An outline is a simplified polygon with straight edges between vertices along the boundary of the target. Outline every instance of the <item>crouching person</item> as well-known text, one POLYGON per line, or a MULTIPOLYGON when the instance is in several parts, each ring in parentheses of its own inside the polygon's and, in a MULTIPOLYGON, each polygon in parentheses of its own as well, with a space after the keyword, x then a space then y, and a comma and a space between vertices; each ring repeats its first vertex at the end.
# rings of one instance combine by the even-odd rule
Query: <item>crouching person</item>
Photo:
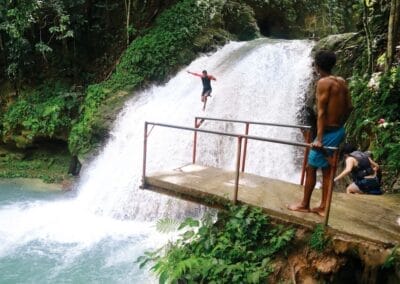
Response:
POLYGON ((377 173, 379 169, 379 165, 370 158, 367 153, 357 151, 355 147, 350 144, 345 144, 342 149, 342 153, 345 159, 345 169, 333 180, 336 182, 345 176, 350 173, 353 181, 350 185, 347 186, 346 191, 347 193, 356 194, 371 194, 378 195, 382 194, 382 192, 379 179, 378 178, 377 173))

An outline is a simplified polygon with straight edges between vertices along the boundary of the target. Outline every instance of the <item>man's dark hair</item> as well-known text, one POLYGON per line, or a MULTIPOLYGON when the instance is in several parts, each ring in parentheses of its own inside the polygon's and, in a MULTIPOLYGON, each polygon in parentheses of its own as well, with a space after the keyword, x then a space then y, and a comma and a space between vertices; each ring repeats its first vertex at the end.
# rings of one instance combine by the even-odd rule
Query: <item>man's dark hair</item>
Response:
POLYGON ((326 72, 331 73, 331 71, 336 62, 336 56, 334 52, 325 50, 320 50, 322 51, 318 51, 315 56, 315 64, 321 69, 326 72))
POLYGON ((202 71, 203 74, 207 74, 207 71, 205 70, 202 71))

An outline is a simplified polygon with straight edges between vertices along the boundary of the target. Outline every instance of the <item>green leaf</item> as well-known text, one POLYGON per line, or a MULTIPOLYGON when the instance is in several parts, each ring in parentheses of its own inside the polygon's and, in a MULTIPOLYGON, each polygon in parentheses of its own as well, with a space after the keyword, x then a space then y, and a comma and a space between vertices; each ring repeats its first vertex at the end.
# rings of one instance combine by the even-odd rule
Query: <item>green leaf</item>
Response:
POLYGON ((40 42, 36 44, 35 47, 36 50, 41 53, 50 53, 54 50, 49 46, 47 45, 42 42, 40 42))
POLYGON ((193 231, 186 231, 182 236, 185 241, 190 239, 191 238, 195 235, 195 232, 193 231))
POLYGON ((159 283, 161 284, 168 283, 169 276, 167 272, 165 271, 163 271, 159 276, 159 283))
POLYGON ((182 222, 178 228, 178 230, 180 230, 186 227, 198 227, 200 223, 198 220, 194 220, 193 218, 188 218, 186 219, 182 222))

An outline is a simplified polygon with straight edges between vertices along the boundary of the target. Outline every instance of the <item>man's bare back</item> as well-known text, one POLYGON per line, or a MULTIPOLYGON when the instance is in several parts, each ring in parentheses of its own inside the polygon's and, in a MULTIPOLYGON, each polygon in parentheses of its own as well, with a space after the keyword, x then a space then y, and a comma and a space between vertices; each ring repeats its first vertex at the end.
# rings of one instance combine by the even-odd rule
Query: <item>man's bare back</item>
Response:
POLYGON ((318 113, 317 122, 317 137, 322 137, 324 130, 331 128, 343 126, 347 119, 352 109, 351 99, 348 88, 344 79, 343 78, 330 75, 331 76, 322 77, 317 83, 316 97, 318 113))

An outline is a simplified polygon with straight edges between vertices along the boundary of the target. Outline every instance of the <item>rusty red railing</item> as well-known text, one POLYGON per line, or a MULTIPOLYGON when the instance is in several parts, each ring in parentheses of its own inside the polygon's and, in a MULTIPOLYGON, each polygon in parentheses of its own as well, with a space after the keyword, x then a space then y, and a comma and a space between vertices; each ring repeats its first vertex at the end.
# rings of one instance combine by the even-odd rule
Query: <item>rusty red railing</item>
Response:
MULTIPOLYGON (((194 127, 199 128, 207 120, 212 121, 225 122, 240 123, 245 124, 245 128, 244 135, 247 136, 249 132, 250 125, 256 125, 269 126, 291 128, 296 128, 301 130, 303 134, 305 139, 305 143, 311 143, 311 126, 299 125, 284 124, 261 122, 240 120, 226 119, 207 117, 195 117, 194 127)), ((247 155, 248 138, 244 138, 243 149, 241 161, 241 172, 245 172, 245 166, 247 155)), ((300 183, 302 185, 304 185, 306 163, 310 148, 306 147, 303 160, 302 167, 300 183)), ((192 162, 194 165, 196 162, 197 140, 197 131, 194 131, 194 136, 192 162)))
MULTIPOLYGON (((306 147, 306 152, 310 149, 311 145, 310 143, 296 142, 285 140, 248 135, 249 125, 254 124, 276 126, 298 128, 306 130, 305 138, 307 142, 310 136, 309 135, 310 127, 306 126, 291 125, 268 123, 233 120, 226 120, 222 119, 195 117, 195 127, 190 127, 145 121, 144 125, 143 158, 142 181, 141 188, 146 188, 147 148, 148 137, 155 126, 185 130, 194 132, 194 141, 192 162, 196 163, 196 150, 197 134, 198 132, 224 136, 235 137, 238 139, 237 146, 236 162, 234 191, 233 198, 233 202, 237 204, 237 199, 239 186, 240 172, 244 170, 244 164, 240 162, 246 158, 246 153, 242 151, 243 139, 246 145, 248 140, 254 140, 295 146, 306 147), (230 133, 198 128, 206 119, 210 120, 221 121, 238 122, 246 124, 245 134, 230 133), (152 127, 149 132, 148 129, 150 124, 152 127)), ((331 160, 331 166, 330 179, 328 189, 327 205, 326 208, 324 225, 328 225, 329 214, 333 188, 333 180, 336 170, 339 156, 337 147, 323 147, 324 149, 334 151, 331 160)), ((302 186, 304 181, 304 174, 302 171, 302 176, 301 180, 302 186)), ((303 171, 305 163, 303 161, 303 171)), ((307 157, 305 154, 305 160, 307 157)))

